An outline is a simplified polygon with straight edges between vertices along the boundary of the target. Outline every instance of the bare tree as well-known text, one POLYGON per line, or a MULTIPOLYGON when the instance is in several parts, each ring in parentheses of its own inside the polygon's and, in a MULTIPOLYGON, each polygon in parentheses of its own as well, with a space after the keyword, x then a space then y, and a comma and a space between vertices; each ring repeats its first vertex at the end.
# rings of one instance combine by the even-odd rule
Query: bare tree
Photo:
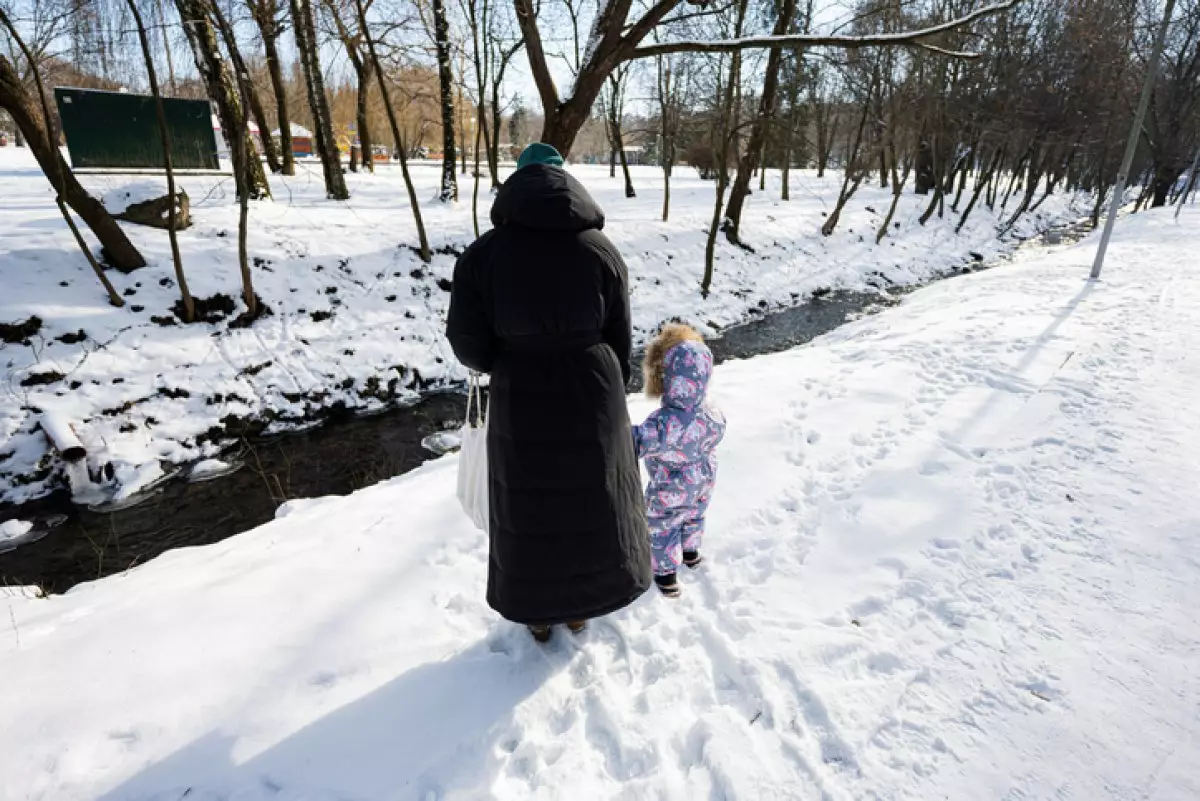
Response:
POLYGON ((164 0, 154 0, 152 14, 157 16, 157 23, 160 33, 160 44, 165 57, 168 74, 168 85, 172 95, 177 94, 178 90, 171 43, 166 20, 164 0))
MULTIPOLYGON (((714 149, 717 182, 713 214, 707 234, 704 272, 700 287, 701 297, 708 298, 714 274, 716 241, 729 181, 728 172, 730 149, 738 127, 734 116, 737 105, 737 93, 741 83, 742 51, 736 49, 731 52, 729 71, 724 83, 723 96, 717 115, 717 136, 714 149)), ((738 0, 733 28, 733 39, 740 38, 744 27, 749 0, 738 0)), ((722 93, 718 82, 718 96, 722 93)))
MULTIPOLYGON (((567 154, 613 70, 624 62, 663 54, 691 52, 728 53, 749 49, 768 49, 806 47, 833 47, 847 49, 870 47, 906 46, 937 50, 945 55, 968 57, 975 54, 948 51, 929 43, 931 39, 1011 9, 1022 0, 1007 0, 980 8, 944 23, 901 33, 858 36, 794 34, 782 36, 738 36, 720 40, 698 39, 642 44, 655 28, 671 21, 668 17, 684 0, 659 0, 652 2, 640 16, 631 20, 632 0, 602 0, 594 18, 592 27, 570 95, 561 97, 550 70, 534 0, 513 0, 524 37, 531 71, 541 98, 544 116, 542 140, 567 154)), ((698 13, 716 13, 716 8, 698 13)))
MULTIPOLYGON (((245 0, 258 29, 263 43, 267 68, 275 99, 280 138, 281 174, 295 175, 294 148, 291 132, 288 95, 278 51, 278 41, 284 29, 283 12, 279 0, 245 0)), ((270 136, 270 127, 261 131, 264 136, 270 136)))
POLYGON ((442 130, 443 162, 441 182, 439 186, 438 199, 444 203, 458 198, 458 191, 456 173, 454 79, 451 62, 451 48, 449 26, 444 0, 431 0, 433 23, 433 37, 438 69, 442 130))
POLYGON ((282 168, 273 140, 270 136, 270 125, 257 90, 250 77, 250 73, 242 56, 234 30, 220 7, 220 0, 210 0, 213 19, 223 39, 232 64, 236 83, 243 110, 242 117, 246 118, 245 109, 249 109, 260 132, 259 141, 271 172, 279 173, 282 168))
MULTIPOLYGON (((7 55, 21 83, 28 90, 34 89, 34 70, 43 75, 55 59, 56 44, 70 30, 71 0, 32 0, 19 8, 26 13, 23 18, 18 17, 17 9, 10 0, 0 0, 0 10, 7 15, 15 31, 18 22, 23 28, 21 35, 10 34, 7 26, 0 26, 0 41, 6 45, 7 55)), ((24 135, 18 126, 15 131, 15 146, 25 147, 24 135)))
POLYGON ((56 203, 77 243, 108 294, 113 306, 124 306, 124 301, 112 286, 84 240, 68 210, 68 206, 80 216, 100 242, 104 253, 120 270, 131 271, 145 265, 144 259, 102 204, 86 192, 64 160, 58 148, 59 139, 54 123, 54 118, 36 59, 26 46, 15 25, 4 10, 0 8, 0 23, 19 50, 26 55, 40 102, 40 112, 24 87, 12 63, 0 54, 0 108, 8 112, 56 193, 56 203))
POLYGON ((472 47, 472 59, 476 81, 476 120, 474 150, 474 169, 472 197, 472 214, 475 237, 480 235, 478 204, 480 181, 480 151, 481 139, 487 134, 488 120, 486 109, 487 90, 492 66, 491 50, 488 46, 486 40, 490 34, 490 19, 491 5, 490 0, 481 0, 477 3, 472 0, 467 0, 463 4, 463 9, 471 35, 472 47))
POLYGON ((840 220, 840 216, 849 200, 856 193, 867 173, 862 155, 865 133, 872 106, 872 97, 877 88, 879 77, 877 70, 872 76, 862 103, 862 112, 852 140, 844 170, 840 192, 834 210, 830 213, 821 227, 821 233, 826 237, 831 236, 840 220))
MULTIPOLYGON (((369 92, 375 66, 367 51, 364 33, 358 26, 356 13, 346 0, 322 0, 356 76, 356 125, 360 146, 359 151, 366 171, 374 172, 373 139, 368 110, 369 92)), ((368 13, 374 0, 365 0, 365 9, 368 13)), ((356 169, 352 150, 351 169, 356 169)))
POLYGON ((1200 0, 1184 0, 1179 5, 1175 23, 1170 30, 1159 79, 1155 84, 1150 109, 1142 134, 1150 151, 1152 177, 1151 182, 1152 207, 1163 207, 1168 201, 1170 194, 1187 167, 1191 146, 1200 128, 1200 0))
POLYGON ((176 279, 182 297, 184 322, 193 322, 195 318, 195 305, 187 283, 177 236, 177 195, 172 157, 172 145, 169 126, 167 122, 150 43, 143 20, 135 0, 126 0, 135 23, 146 67, 149 85, 154 100, 163 156, 163 164, 168 186, 168 233, 176 279))
POLYGON ((245 150, 255 152, 253 141, 237 142, 236 138, 248 129, 244 122, 244 110, 236 84, 226 67, 217 42, 210 0, 175 0, 190 45, 197 69, 205 84, 209 96, 217 106, 217 113, 233 159, 235 179, 241 191, 246 191, 252 199, 270 196, 270 190, 262 164, 258 157, 242 159, 238 155, 245 150))
POLYGON ((659 117, 659 157, 663 175, 664 186, 662 216, 664 222, 669 221, 671 194, 671 180, 678 153, 678 142, 681 131, 684 108, 687 101, 687 87, 690 80, 684 64, 676 64, 672 56, 660 56, 655 58, 656 66, 656 79, 655 92, 659 117))
MULTIPOLYGON (((724 220, 723 227, 729 241, 734 244, 741 244, 740 232, 741 218, 746 198, 749 194, 752 169, 761 162, 768 126, 773 124, 776 111, 779 76, 783 57, 781 49, 772 49, 768 57, 758 111, 751 129, 746 150, 739 161, 724 220)), ((776 37, 790 32, 797 9, 797 0, 781 0, 773 32, 776 37)))
POLYGON ((342 170, 340 154, 333 133, 331 116, 321 66, 314 19, 310 0, 290 0, 295 38, 314 126, 315 145, 321 160, 327 197, 334 200, 347 200, 349 195, 342 170))
POLYGON ((628 162, 627 152, 623 134, 625 100, 631 64, 626 63, 616 68, 609 76, 607 93, 600 102, 604 113, 612 151, 621 166, 624 183, 624 190, 626 198, 636 197, 628 162))
MULTIPOLYGON (((68 205, 76 211, 97 237, 109 258, 125 270, 131 270, 145 265, 144 260, 102 205, 88 194, 80 185, 58 151, 51 143, 55 134, 46 132, 41 126, 32 100, 24 90, 12 65, 4 56, 0 54, 0 107, 8 112, 56 192, 56 202, 76 241, 108 295, 112 305, 120 307, 125 303, 104 274, 103 269, 95 259, 67 210, 68 205)), ((45 114, 45 120, 53 119, 45 114)))
POLYGON ((409 170, 405 143, 388 88, 388 84, 378 52, 375 39, 369 27, 364 0, 354 0, 360 29, 363 33, 369 55, 373 64, 393 136, 395 152, 399 160, 419 240, 419 256, 423 262, 428 263, 432 260, 432 254, 425 229, 417 195, 409 170))
POLYGON ((514 33, 512 29, 516 27, 514 20, 502 18, 495 10, 489 16, 491 35, 486 37, 487 51, 490 55, 492 65, 490 69, 490 84, 491 138, 488 161, 493 191, 499 188, 500 133, 503 115, 506 109, 502 96, 508 70, 513 60, 524 47, 524 41, 518 27, 514 33))

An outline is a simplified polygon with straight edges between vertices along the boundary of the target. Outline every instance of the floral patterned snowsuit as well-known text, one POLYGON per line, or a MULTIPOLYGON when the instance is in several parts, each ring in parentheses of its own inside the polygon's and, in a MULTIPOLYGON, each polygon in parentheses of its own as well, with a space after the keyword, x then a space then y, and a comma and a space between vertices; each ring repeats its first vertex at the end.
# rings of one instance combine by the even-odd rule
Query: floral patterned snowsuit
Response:
POLYGON ((723 414, 704 403, 713 367, 712 354, 702 342, 684 341, 665 353, 662 406, 633 431, 638 458, 644 458, 650 479, 646 494, 652 550, 652 564, 655 575, 668 575, 676 572, 682 560, 682 551, 699 551, 704 529, 704 518, 715 482, 716 468, 715 448, 724 436, 726 424, 723 414))

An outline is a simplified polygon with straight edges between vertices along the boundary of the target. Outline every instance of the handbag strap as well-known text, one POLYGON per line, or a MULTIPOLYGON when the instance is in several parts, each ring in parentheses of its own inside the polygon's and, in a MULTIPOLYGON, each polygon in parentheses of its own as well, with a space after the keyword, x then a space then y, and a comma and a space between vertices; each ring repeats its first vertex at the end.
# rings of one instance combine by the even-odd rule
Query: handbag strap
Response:
POLYGON ((466 427, 482 428, 485 414, 480 374, 473 371, 469 374, 468 383, 468 393, 465 423, 466 427), (472 410, 474 410, 474 418, 472 418, 472 410))

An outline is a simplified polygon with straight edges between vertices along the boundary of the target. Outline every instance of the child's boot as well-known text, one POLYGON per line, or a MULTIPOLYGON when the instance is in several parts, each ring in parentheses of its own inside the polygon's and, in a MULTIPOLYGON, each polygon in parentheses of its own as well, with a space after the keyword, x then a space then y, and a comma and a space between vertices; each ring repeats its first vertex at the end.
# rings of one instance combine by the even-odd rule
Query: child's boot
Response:
POLYGON ((655 582, 661 592, 665 597, 673 599, 679 597, 681 593, 681 588, 678 583, 677 576, 674 572, 666 575, 655 575, 655 582))
POLYGON ((696 569, 702 564, 703 558, 698 551, 688 551, 686 550, 682 552, 683 564, 690 569, 696 569))
POLYGON ((549 641, 551 637, 552 630, 549 625, 532 625, 527 627, 536 642, 544 644, 549 641))

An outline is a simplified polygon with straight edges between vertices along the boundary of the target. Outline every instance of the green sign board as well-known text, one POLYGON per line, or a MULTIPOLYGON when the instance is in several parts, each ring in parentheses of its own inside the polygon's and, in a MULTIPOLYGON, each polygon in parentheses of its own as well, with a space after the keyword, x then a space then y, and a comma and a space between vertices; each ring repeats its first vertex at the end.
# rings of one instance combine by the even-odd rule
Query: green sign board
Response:
MULTIPOLYGON (((165 166, 154 98, 149 95, 58 87, 53 90, 72 164, 76 168, 129 168, 160 169, 165 166)), ((173 167, 181 169, 220 169, 209 101, 163 98, 164 112, 170 132, 173 167)))

